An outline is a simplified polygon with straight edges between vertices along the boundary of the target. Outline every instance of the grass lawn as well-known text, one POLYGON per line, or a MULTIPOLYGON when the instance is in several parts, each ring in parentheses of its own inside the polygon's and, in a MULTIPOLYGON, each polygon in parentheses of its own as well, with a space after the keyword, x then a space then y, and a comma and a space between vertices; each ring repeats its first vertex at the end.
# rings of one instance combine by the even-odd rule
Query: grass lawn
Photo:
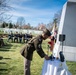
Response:
MULTIPOLYGON (((20 50, 24 44, 16 43, 8 43, 7 45, 0 48, 0 75, 24 75, 24 59, 20 54, 20 50)), ((37 53, 35 52, 34 51, 33 61, 31 63, 31 75, 40 75, 41 74, 42 66, 44 59, 41 59, 37 53)), ((72 75, 76 75, 76 62, 67 62, 67 63, 69 69, 72 74, 72 75)), ((44 43, 43 41, 43 46, 42 46, 45 52, 47 51, 47 43, 45 43, 48 41, 45 41, 44 43)))

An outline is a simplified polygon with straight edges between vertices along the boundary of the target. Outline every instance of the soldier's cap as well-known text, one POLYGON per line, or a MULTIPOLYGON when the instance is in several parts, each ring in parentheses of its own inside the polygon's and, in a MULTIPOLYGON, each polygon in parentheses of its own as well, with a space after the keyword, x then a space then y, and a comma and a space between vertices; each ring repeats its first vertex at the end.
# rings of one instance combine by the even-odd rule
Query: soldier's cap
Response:
POLYGON ((45 35, 51 36, 51 34, 49 30, 48 29, 44 29, 43 32, 45 35))

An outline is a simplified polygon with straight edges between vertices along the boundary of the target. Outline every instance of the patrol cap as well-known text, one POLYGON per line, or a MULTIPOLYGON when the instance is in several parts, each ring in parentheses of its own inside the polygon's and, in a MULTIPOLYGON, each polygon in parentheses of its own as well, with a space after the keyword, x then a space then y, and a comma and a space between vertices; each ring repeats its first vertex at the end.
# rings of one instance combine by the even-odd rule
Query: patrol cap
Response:
POLYGON ((49 30, 48 29, 44 29, 43 32, 45 35, 51 36, 51 34, 49 30))

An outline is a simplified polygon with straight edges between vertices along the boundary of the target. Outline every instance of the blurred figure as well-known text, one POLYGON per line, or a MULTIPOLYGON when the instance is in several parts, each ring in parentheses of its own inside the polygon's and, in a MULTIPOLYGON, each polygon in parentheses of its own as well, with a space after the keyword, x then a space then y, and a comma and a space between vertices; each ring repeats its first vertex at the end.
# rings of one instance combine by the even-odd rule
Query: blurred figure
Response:
POLYGON ((16 40, 18 44, 18 39, 19 35, 17 31, 15 35, 14 33, 14 43, 16 40))
POLYGON ((23 40, 25 44, 25 40, 29 41, 27 39, 27 34, 26 32, 23 36, 23 40))
POLYGON ((28 33, 24 34, 24 39, 23 39, 25 43, 26 40, 26 44, 30 39, 31 41, 32 35, 30 34, 26 34, 28 33))
POLYGON ((8 43, 10 39, 11 40, 12 40, 13 43, 13 35, 12 31, 9 35, 8 33, 8 43))
POLYGON ((4 46, 4 42, 2 36, 0 36, 0 47, 4 46))
POLYGON ((50 36, 50 42, 47 43, 50 45, 50 51, 53 51, 54 46, 55 42, 55 40, 54 36, 50 36))
POLYGON ((22 36, 23 38, 22 31, 19 35, 19 40, 20 44, 22 41, 22 36))
POLYGON ((54 33, 55 42, 56 44, 57 36, 57 31, 56 29, 54 33))
MULTIPOLYGON (((52 37, 51 35, 50 40, 50 42, 48 42, 50 51, 51 53, 50 59, 53 60, 56 58, 53 56, 53 50, 56 40, 53 35, 52 37)), ((56 59, 59 59, 57 56, 56 59)))

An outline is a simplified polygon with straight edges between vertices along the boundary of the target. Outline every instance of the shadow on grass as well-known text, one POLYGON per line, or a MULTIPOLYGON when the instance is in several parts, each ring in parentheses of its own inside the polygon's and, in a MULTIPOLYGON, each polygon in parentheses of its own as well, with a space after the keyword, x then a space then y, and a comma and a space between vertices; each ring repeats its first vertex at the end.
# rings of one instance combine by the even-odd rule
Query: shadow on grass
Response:
MULTIPOLYGON (((8 75, 8 69, 1 67, 0 68, 0 75, 8 75)), ((0 61, 0 66, 3 66, 3 64, 6 68, 7 63, 2 61, 3 62, 0 61)), ((0 55, 0 60, 7 59, 6 60, 12 59, 10 58, 4 58, 1 56, 0 55)))
POLYGON ((8 75, 8 69, 0 69, 0 75, 8 75))
POLYGON ((13 46, 10 44, 8 44, 1 47, 2 48, 9 49, 13 46))
POLYGON ((12 58, 4 58, 2 59, 7 59, 8 60, 12 58))
POLYGON ((8 71, 8 69, 0 69, 0 71, 8 71))
POLYGON ((0 73, 0 75, 8 75, 8 73, 0 73))
POLYGON ((10 51, 15 52, 12 50, 10 50, 12 46, 11 44, 7 44, 7 45, 0 47, 0 51, 4 51, 5 52, 10 51))
POLYGON ((2 58, 4 57, 0 56, 0 60, 4 59, 2 58))
POLYGON ((9 60, 12 58, 4 58, 1 56, 0 55, 0 60, 4 59, 9 60))
POLYGON ((0 47, 0 51, 4 51, 5 52, 9 51, 14 52, 14 50, 2 49, 0 47))
POLYGON ((8 75, 8 69, 2 67, 2 66, 6 67, 7 65, 7 63, 2 61, 4 60, 2 59, 9 60, 12 58, 3 58, 1 55, 0 58, 1 62, 0 60, 0 67, 1 65, 0 70, 0 75, 8 75))
POLYGON ((0 64, 6 64, 8 63, 2 62, 0 62, 0 64))
POLYGON ((0 49, 0 51, 11 51, 9 50, 5 49, 7 50, 3 49, 0 49))

